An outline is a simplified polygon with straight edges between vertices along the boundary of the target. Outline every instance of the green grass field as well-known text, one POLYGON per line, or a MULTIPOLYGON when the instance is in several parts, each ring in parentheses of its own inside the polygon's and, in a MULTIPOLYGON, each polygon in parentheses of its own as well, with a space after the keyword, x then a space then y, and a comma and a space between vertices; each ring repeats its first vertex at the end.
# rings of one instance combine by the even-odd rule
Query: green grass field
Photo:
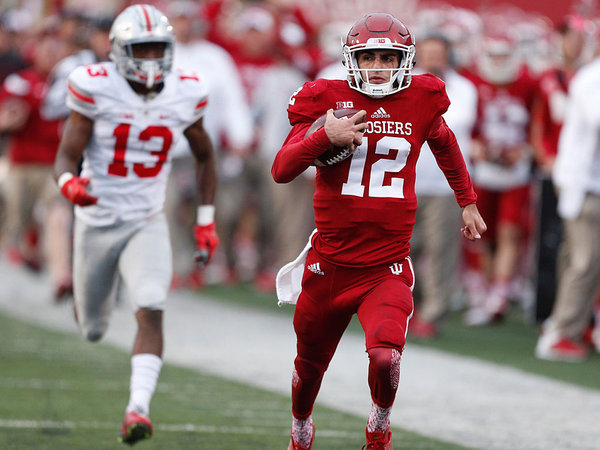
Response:
MULTIPOLYGON (((441 338, 424 341, 409 338, 408 345, 420 345, 464 356, 468 356, 509 366, 529 372, 595 389, 600 389, 600 355, 592 353, 589 359, 582 363, 575 364, 544 361, 536 359, 533 354, 538 335, 537 328, 524 320, 522 312, 514 308, 506 321, 492 326, 469 328, 462 325, 460 313, 451 313, 441 338)), ((235 287, 213 286, 208 287, 202 292, 229 302, 263 308, 283 314, 293 314, 293 307, 288 305, 278 308, 275 296, 257 293, 248 285, 240 285, 235 287)), ((353 320, 349 327, 348 332, 363 333, 357 320, 353 320)))
MULTIPOLYGON (((0 449, 109 449, 126 448, 117 438, 128 395, 129 355, 105 345, 88 343, 78 336, 45 330, 0 314, 0 449)), ((290 402, 287 397, 186 369, 165 365, 152 406, 152 417, 155 428, 154 438, 135 445, 138 449, 197 449, 226 450, 249 449, 285 449, 289 440, 290 402)), ((363 443, 365 420, 316 405, 314 417, 318 427, 314 449, 359 449, 363 443)), ((398 429, 394 429, 395 442, 408 449, 457 449, 461 447, 429 439, 398 429)))

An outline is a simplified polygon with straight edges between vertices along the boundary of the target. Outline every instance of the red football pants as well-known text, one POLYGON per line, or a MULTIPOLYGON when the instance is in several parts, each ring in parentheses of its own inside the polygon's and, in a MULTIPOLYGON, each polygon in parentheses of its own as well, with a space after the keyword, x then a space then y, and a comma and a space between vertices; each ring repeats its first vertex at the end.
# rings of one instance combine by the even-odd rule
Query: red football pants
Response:
POLYGON ((402 352, 405 342, 408 323, 413 311, 412 288, 414 284, 412 265, 409 258, 389 266, 380 266, 372 268, 348 268, 327 263, 312 248, 307 256, 302 284, 302 292, 298 300, 294 316, 294 327, 297 338, 297 354, 292 385, 292 410, 296 418, 305 419, 310 415, 324 375, 340 340, 353 315, 357 314, 365 334, 367 351, 369 355, 369 384, 373 401, 384 408, 392 405, 397 387, 397 368, 392 353, 392 348, 402 352))

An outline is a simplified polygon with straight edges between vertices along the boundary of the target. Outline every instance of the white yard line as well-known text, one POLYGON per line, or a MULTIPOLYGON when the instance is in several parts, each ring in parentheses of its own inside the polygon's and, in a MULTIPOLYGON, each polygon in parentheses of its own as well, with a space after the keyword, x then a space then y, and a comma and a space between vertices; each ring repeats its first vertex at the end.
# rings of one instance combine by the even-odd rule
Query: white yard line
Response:
MULTIPOLYGON (((401 383, 392 417, 394 425, 431 437, 481 449, 598 449, 600 441, 600 392, 470 358, 456 356, 412 345, 406 349, 403 357, 401 383)), ((165 317, 166 348, 164 357, 167 362, 220 375, 232 379, 289 395, 292 364, 295 353, 295 343, 290 316, 221 303, 216 300, 178 292, 171 294, 165 317)), ((16 317, 54 329, 77 332, 70 305, 52 305, 50 289, 44 278, 34 277, 1 263, 0 268, 0 309, 16 317)), ((321 403, 365 418, 371 405, 366 381, 367 361, 362 338, 348 333, 343 339, 325 377, 319 397, 321 403)), ((133 339, 134 323, 128 304, 115 309, 109 331, 103 341, 129 351, 133 339)))
MULTIPOLYGON (((237 427, 225 426, 218 426, 186 423, 178 424, 159 424, 154 424, 154 429, 163 432, 189 432, 206 434, 206 433, 227 435, 232 434, 255 435, 259 434, 289 436, 289 429, 278 426, 270 426, 267 424, 258 427, 250 426, 237 427)), ((30 420, 10 420, 0 419, 0 429, 69 429, 67 430, 80 429, 113 430, 119 425, 115 422, 74 421, 30 420)), ((334 430, 319 430, 319 437, 332 439, 347 438, 360 439, 363 435, 363 433, 334 430)))

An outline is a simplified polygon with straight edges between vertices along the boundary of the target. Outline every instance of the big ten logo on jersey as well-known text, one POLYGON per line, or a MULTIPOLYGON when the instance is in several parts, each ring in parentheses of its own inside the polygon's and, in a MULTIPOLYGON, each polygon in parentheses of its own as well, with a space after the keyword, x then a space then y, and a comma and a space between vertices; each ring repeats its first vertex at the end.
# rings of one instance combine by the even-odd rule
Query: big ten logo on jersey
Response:
POLYGON ((91 64, 86 66, 87 73, 92 77, 107 77, 108 73, 106 69, 102 64, 98 63, 94 64, 91 64))

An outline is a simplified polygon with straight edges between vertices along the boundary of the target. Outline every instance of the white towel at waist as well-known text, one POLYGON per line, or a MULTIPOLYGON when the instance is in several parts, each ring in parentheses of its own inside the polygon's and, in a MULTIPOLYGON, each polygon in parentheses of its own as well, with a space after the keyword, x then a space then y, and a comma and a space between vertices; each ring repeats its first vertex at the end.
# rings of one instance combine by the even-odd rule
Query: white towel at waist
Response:
POLYGON ((318 231, 315 229, 310 236, 307 244, 297 258, 293 261, 283 266, 278 272, 276 278, 276 290, 279 307, 283 304, 296 304, 302 289, 302 281, 307 254, 311 246, 312 237, 318 231))

